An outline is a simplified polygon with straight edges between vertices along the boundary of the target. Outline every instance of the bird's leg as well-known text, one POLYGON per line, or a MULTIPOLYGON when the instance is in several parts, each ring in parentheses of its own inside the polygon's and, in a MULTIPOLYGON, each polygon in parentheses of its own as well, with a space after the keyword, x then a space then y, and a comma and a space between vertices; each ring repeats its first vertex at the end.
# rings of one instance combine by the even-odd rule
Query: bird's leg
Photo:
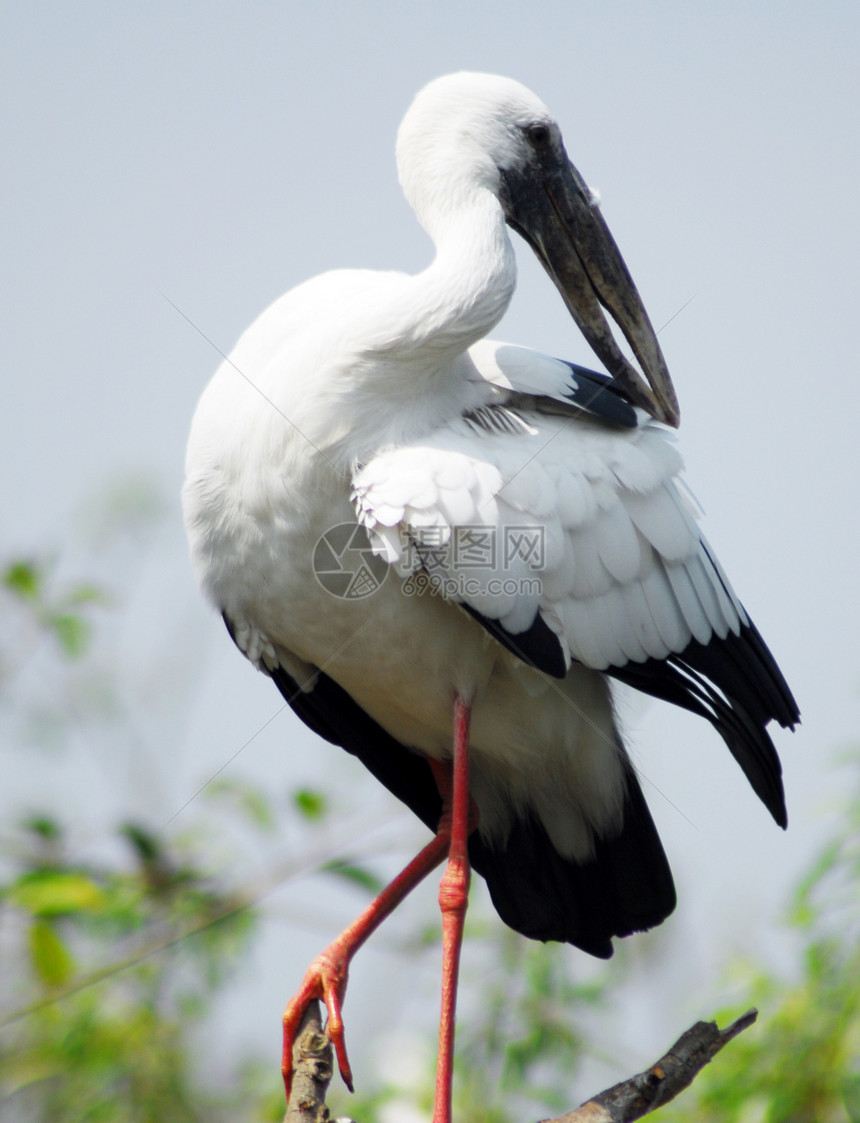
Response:
POLYGON ((323 999, 327 1010, 326 1032, 334 1047, 342 1080, 353 1091, 351 1070, 346 1051, 341 1006, 347 984, 349 964, 353 955, 410 891, 447 857, 448 863, 440 885, 439 901, 443 916, 443 960, 442 1005, 434 1123, 450 1123, 454 1030, 457 978, 470 875, 467 846, 468 836, 477 824, 477 809, 469 798, 468 763, 469 709, 457 696, 454 711, 454 766, 428 759, 444 803, 436 836, 392 881, 345 931, 315 958, 307 970, 299 990, 286 1007, 283 1017, 282 1073, 288 1101, 292 1083, 292 1049, 304 1012, 311 1001, 323 999))
POLYGON ((450 841, 447 866, 440 884, 439 901, 442 914, 443 942, 442 995, 433 1123, 451 1123, 455 1013, 460 955, 468 896, 470 869, 467 844, 469 835, 477 822, 477 813, 469 797, 469 707, 457 695, 454 706, 454 730, 453 765, 450 776, 450 797, 439 767, 433 767, 444 803, 443 821, 450 814, 450 841))
POLYGON ((321 999, 325 1002, 327 1013, 326 1031, 334 1047, 341 1076, 349 1089, 353 1091, 352 1076, 346 1052, 341 1006, 347 982, 349 964, 352 957, 374 931, 416 885, 441 863, 449 852, 450 820, 444 814, 437 835, 374 900, 356 920, 312 962, 297 993, 286 1007, 283 1017, 283 1038, 282 1069, 286 1094, 289 1101, 293 1073, 292 1056, 293 1044, 306 1008, 311 1001, 321 999))

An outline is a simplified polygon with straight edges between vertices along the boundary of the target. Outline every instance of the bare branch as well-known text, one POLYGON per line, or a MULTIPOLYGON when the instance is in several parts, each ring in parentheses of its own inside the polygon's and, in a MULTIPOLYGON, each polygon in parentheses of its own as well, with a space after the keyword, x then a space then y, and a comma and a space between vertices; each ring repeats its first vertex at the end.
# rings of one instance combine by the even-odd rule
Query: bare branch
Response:
POLYGON ((546 1123, 632 1123, 669 1102, 688 1086, 705 1065, 732 1039, 755 1022, 758 1012, 752 1009, 724 1030, 720 1030, 715 1023, 698 1022, 683 1034, 665 1055, 645 1072, 636 1075, 595 1096, 577 1109, 546 1123))
MULTIPOLYGON (((698 1022, 684 1033, 663 1057, 648 1069, 598 1094, 573 1111, 544 1123, 632 1123, 669 1102, 690 1085, 698 1074, 726 1044, 756 1021, 757 1011, 753 1008, 722 1031, 715 1023, 698 1022)), ((329 1123, 329 1112, 324 1100, 332 1075, 332 1047, 322 1028, 319 1004, 313 1001, 306 1011, 293 1049, 294 1077, 285 1123, 329 1123)))
POLYGON ((309 1004, 302 1019, 293 1048, 293 1059, 294 1073, 290 1097, 284 1123, 329 1123, 329 1111, 325 1102, 325 1095, 332 1077, 332 1045, 322 1029, 319 1003, 315 1001, 309 1004))

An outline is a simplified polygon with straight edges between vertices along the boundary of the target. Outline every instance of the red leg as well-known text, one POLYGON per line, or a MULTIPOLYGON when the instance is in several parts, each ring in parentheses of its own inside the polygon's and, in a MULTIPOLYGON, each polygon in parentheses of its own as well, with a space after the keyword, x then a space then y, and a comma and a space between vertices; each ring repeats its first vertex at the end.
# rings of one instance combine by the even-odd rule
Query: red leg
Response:
POLYGON ((349 962, 355 953, 382 922, 417 884, 442 862, 448 852, 450 834, 444 813, 438 834, 375 899, 357 919, 312 962, 305 975, 300 989, 286 1007, 283 1017, 282 1071, 288 1101, 292 1082, 292 1047, 305 1010, 312 1000, 321 999, 325 1002, 327 1013, 326 1031, 335 1049, 341 1075, 349 1090, 353 1091, 352 1076, 346 1052, 343 1023, 340 1009, 347 983, 349 962))
POLYGON ((469 709, 457 696, 454 709, 454 767, 429 759, 444 804, 436 836, 382 892, 365 911, 312 962, 296 995, 286 1007, 283 1018, 282 1072, 288 1100, 292 1086, 292 1047, 308 1003, 322 998, 328 1013, 326 1031, 334 1047, 342 1079, 352 1092, 352 1075, 346 1051, 341 1010, 351 957, 414 887, 448 856, 448 864, 440 885, 439 898, 443 921, 443 971, 439 1053, 433 1123, 450 1123, 456 988, 470 874, 467 845, 468 836, 477 824, 477 810, 469 798, 468 765, 469 709))
MULTIPOLYGON (((451 1111, 455 1014, 460 955, 468 896, 470 873, 467 844, 469 835, 475 824, 476 816, 469 794, 469 769, 468 754, 470 710, 458 696, 455 700, 454 721, 453 789, 450 800, 445 799, 446 807, 450 805, 450 843, 448 863, 440 884, 439 901, 442 912, 443 942, 442 996, 433 1123, 451 1123, 451 1111)), ((444 798, 446 789, 439 783, 444 798)))

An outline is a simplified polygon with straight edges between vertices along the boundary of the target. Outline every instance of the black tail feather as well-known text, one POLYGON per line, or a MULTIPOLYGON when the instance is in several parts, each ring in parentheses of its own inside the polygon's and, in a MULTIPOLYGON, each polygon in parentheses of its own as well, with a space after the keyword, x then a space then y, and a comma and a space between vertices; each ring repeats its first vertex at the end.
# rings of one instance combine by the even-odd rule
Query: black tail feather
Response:
POLYGON ((502 848, 491 847, 475 834, 470 841, 470 857, 474 866, 486 879, 494 905, 502 919, 515 930, 534 939, 568 942, 595 956, 607 958, 613 954, 612 937, 621 937, 659 925, 675 908, 676 898, 672 875, 656 829, 633 769, 628 771, 623 826, 617 837, 597 838, 593 859, 580 865, 558 854, 541 824, 533 819, 517 821, 502 848))
MULTIPOLYGON (((559 856, 540 822, 517 820, 502 848, 492 848, 476 833, 470 838, 469 851, 473 867, 486 879, 492 899, 502 919, 515 930, 531 938, 567 942, 604 959, 612 954, 612 938, 658 925, 675 907, 674 888, 666 857, 632 768, 628 774, 623 828, 615 839, 597 839, 594 858, 583 866, 559 856)), ((371 773, 435 832, 443 809, 435 780, 426 758, 405 748, 364 712, 338 684, 320 672, 311 691, 305 692, 279 667, 269 673, 292 709, 314 732, 358 757, 371 773)))

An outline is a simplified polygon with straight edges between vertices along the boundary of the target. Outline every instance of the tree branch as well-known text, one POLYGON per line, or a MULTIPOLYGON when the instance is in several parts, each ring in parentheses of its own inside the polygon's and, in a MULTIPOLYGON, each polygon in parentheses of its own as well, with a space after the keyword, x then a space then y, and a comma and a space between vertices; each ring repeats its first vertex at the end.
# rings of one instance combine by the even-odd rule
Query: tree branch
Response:
POLYGON ((315 1001, 309 1004, 302 1019, 293 1047, 293 1060, 294 1072, 292 1086, 287 1110, 283 1123, 329 1123, 329 1111, 325 1102, 325 1095, 332 1077, 332 1045, 322 1029, 319 1003, 315 1001))
POLYGON ((758 1012, 753 1008, 724 1030, 720 1030, 715 1023, 698 1022, 683 1034, 663 1057, 647 1070, 628 1079, 597 1095, 576 1109, 546 1123, 632 1123, 667 1103, 689 1086, 695 1077, 729 1041, 755 1022, 758 1012))
MULTIPOLYGON (((698 1022, 683 1034, 663 1057, 648 1069, 598 1094, 573 1111, 543 1123, 632 1123, 669 1102, 682 1092, 727 1043, 755 1022, 758 1012, 753 1008, 722 1031, 715 1023, 698 1022)), ((291 1094, 284 1123, 329 1123, 329 1112, 324 1100, 332 1075, 332 1051, 330 1042, 322 1029, 319 1003, 312 1002, 305 1013, 293 1049, 294 1075, 291 1094)))

